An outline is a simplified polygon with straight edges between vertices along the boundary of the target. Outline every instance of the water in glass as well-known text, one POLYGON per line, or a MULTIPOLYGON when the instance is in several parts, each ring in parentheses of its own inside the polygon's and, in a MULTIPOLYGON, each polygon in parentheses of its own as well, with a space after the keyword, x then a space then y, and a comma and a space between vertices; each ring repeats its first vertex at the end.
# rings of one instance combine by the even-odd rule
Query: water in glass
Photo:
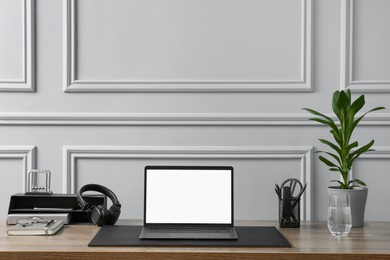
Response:
POLYGON ((351 210, 350 205, 350 200, 349 195, 345 194, 331 194, 329 199, 328 218, 328 228, 332 235, 337 236, 344 236, 348 235, 352 226, 351 210))

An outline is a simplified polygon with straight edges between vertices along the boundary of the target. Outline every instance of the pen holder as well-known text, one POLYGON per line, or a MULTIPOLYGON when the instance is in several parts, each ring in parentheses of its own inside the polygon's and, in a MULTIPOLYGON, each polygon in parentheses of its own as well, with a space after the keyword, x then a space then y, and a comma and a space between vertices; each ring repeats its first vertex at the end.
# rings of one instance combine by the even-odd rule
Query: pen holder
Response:
POLYGON ((285 205, 283 199, 279 199, 279 226, 282 228, 299 228, 300 226, 300 198, 296 199, 297 198, 291 198, 291 201, 285 205))

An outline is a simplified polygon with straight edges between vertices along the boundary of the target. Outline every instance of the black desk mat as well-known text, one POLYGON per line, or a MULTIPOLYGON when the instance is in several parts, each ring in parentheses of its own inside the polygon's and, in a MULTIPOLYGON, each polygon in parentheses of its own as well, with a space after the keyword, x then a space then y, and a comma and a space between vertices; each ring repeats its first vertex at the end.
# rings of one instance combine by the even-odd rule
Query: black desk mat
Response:
POLYGON ((228 246, 237 247, 291 247, 291 245, 287 239, 274 227, 254 227, 250 226, 240 227, 235 226, 238 236, 238 240, 140 240, 139 235, 143 226, 125 226, 119 225, 117 226, 103 226, 91 241, 88 246, 95 247, 103 246, 108 247, 144 246, 157 246, 170 247, 187 246, 192 247, 203 246, 201 247, 210 246, 220 246, 224 247, 228 246))

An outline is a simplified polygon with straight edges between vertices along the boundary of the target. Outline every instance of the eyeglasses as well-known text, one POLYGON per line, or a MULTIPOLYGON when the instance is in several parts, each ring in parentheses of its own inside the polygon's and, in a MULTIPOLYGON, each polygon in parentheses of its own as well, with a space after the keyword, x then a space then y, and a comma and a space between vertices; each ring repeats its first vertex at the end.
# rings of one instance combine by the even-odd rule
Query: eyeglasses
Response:
POLYGON ((31 216, 33 217, 21 218, 16 221, 16 225, 17 224, 23 227, 29 226, 36 223, 48 223, 48 220, 42 217, 36 216, 31 216))

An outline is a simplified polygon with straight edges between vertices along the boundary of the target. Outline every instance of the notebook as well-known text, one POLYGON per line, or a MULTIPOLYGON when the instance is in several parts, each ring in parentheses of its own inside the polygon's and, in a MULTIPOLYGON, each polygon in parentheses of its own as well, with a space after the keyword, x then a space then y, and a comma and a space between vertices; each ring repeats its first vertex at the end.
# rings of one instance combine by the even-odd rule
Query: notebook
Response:
POLYGON ((145 166, 144 193, 144 226, 139 237, 141 239, 237 239, 238 237, 233 225, 233 167, 226 166, 145 166))
POLYGON ((30 225, 25 226, 18 224, 8 229, 7 232, 8 235, 41 235, 45 236, 50 235, 54 235, 64 226, 64 222, 61 220, 52 220, 47 223, 34 223, 30 225))
MULTIPOLYGON (((45 219, 63 220, 64 224, 69 224, 71 218, 70 213, 34 213, 33 216, 37 217, 41 217, 45 219)), ((21 213, 17 214, 9 214, 7 217, 7 225, 13 225, 17 224, 17 220, 22 218, 26 218, 32 216, 32 214, 30 213, 21 213)))

